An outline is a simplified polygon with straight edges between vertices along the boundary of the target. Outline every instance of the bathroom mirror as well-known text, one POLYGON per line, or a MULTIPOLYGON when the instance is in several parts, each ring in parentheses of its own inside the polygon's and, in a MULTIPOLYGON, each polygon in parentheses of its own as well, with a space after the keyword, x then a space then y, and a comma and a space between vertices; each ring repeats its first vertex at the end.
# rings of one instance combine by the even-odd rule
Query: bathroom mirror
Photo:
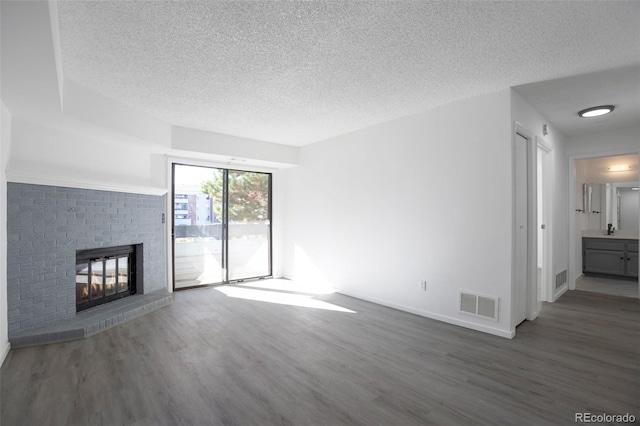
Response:
POLYGON ((602 183, 598 184, 592 183, 583 185, 583 205, 584 210, 588 215, 588 229, 598 229, 607 230, 607 224, 611 223, 616 230, 637 230, 639 225, 640 196, 638 190, 639 182, 628 182, 626 183, 602 183))
POLYGON ((592 209, 592 190, 593 192, 592 184, 585 184, 587 183, 583 184, 583 205, 582 210, 586 213, 590 213, 592 209))

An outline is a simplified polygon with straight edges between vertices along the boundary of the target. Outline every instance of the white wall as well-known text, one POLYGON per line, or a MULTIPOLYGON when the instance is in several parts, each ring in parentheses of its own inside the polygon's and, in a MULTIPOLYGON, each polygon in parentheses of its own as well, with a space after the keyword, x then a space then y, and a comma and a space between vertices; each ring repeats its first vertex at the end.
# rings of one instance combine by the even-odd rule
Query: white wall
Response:
POLYGON ((254 140, 245 138, 176 126, 172 126, 172 140, 171 145, 173 149, 204 154, 212 154, 222 156, 224 161, 231 157, 237 157, 243 159, 251 159, 254 164, 273 167, 287 167, 298 164, 298 148, 296 147, 254 140))
POLYGON ((568 178, 568 171, 565 148, 566 140, 562 134, 550 125, 548 121, 519 95, 516 91, 511 91, 512 115, 513 120, 518 122, 530 132, 543 140, 553 150, 549 153, 551 165, 550 176, 552 182, 551 223, 547 224, 552 233, 552 254, 551 265, 553 277, 568 267, 568 247, 567 243, 568 229, 568 220, 567 216, 568 208, 568 188, 567 184, 568 178), (542 135, 543 124, 548 124, 548 135, 542 135))
POLYGON ((286 181, 286 251, 285 274, 297 280, 331 285, 343 293, 422 315, 504 336, 511 336, 513 329, 510 324, 512 219, 512 164, 509 90, 504 90, 454 103, 417 115, 382 124, 303 147, 300 152, 300 167, 283 170, 283 177, 286 181), (457 301, 459 289, 500 297, 499 323, 458 313, 457 301), (427 292, 420 290, 420 280, 427 280, 427 292))
POLYGON ((576 177, 578 177, 578 169, 582 167, 582 179, 576 179, 577 183, 599 184, 604 183, 621 183, 638 182, 639 177, 637 168, 638 162, 638 154, 629 154, 625 155, 620 155, 575 159, 576 177), (627 165, 632 165, 632 169, 627 171, 622 171, 612 172, 608 170, 608 167, 616 165, 627 165))
POLYGON ((87 89, 70 80, 64 80, 64 88, 63 92, 64 114, 98 126, 140 139, 150 141, 160 146, 169 147, 171 143, 171 125, 95 92, 87 89))
POLYGON ((2 102, 1 106, 0 143, 0 364, 1 366, 10 348, 8 337, 7 283, 7 267, 6 263, 7 255, 7 186, 5 174, 5 170, 10 154, 11 120, 11 115, 2 102))
POLYGON ((640 151, 640 125, 599 133, 595 133, 579 136, 568 137, 566 140, 566 156, 589 156, 593 157, 632 153, 640 151))
POLYGON ((108 142, 69 132, 22 119, 15 119, 13 125, 12 152, 9 168, 10 174, 47 178, 56 178, 97 183, 105 183, 138 186, 151 186, 152 180, 151 153, 143 147, 130 146, 114 141, 108 142))

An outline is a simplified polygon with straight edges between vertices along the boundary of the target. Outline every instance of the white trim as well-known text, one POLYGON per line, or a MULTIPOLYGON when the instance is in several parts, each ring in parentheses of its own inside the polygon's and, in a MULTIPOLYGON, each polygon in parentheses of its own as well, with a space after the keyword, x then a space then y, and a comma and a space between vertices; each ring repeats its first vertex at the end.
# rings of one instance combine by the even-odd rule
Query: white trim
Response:
POLYGON ((535 136, 535 137, 537 145, 548 153, 552 152, 554 147, 550 144, 543 138, 538 135, 535 136))
MULTIPOLYGON (((273 173, 280 170, 279 168, 254 165, 248 162, 245 164, 241 162, 236 162, 230 161, 226 162, 220 161, 195 159, 191 157, 184 157, 168 155, 165 155, 170 166, 173 163, 193 166, 197 166, 219 168, 233 170, 237 170, 257 172, 262 172, 273 173)), ((171 181, 170 183, 171 174, 168 175, 169 185, 169 190, 170 192, 171 181)))
POLYGON ((11 345, 10 342, 6 342, 6 346, 4 351, 1 355, 0 353, 0 367, 2 366, 5 360, 11 349, 11 345))
POLYGON ((528 171, 528 183, 527 187, 528 207, 528 270, 527 293, 527 320, 531 321, 536 319, 539 313, 537 296, 538 272, 537 264, 538 244, 538 230, 537 185, 537 146, 534 133, 529 132, 527 155, 528 171))
POLYGON ((174 279, 173 274, 173 240, 172 236, 173 216, 173 193, 172 189, 173 177, 172 168, 173 162, 170 156, 165 155, 166 179, 167 189, 166 187, 167 194, 165 206, 165 231, 166 251, 167 259, 166 263, 167 289, 169 293, 173 293, 173 283, 174 279))
POLYGON ((353 292, 335 289, 336 293, 342 294, 351 297, 399 310, 428 318, 450 324, 510 339, 515 337, 515 330, 508 331, 497 328, 484 325, 430 312, 399 304, 374 298, 353 292))
POLYGON ((552 303, 558 300, 565 292, 569 290, 568 284, 566 283, 565 283, 557 290, 556 291, 553 296, 551 301, 552 303))
POLYGON ((520 123, 515 121, 511 136, 512 138, 510 147, 512 152, 511 158, 512 162, 512 221, 511 228, 512 236, 511 240, 512 245, 511 274, 510 299, 510 308, 509 319, 511 327, 515 330, 515 326, 519 324, 514 324, 517 306, 516 294, 518 293, 516 285, 516 276, 518 271, 516 269, 517 223, 516 218, 517 214, 516 191, 516 152, 517 134, 521 133, 526 135, 528 132, 520 123))
MULTIPOLYGON (((515 176, 515 151, 516 135, 519 134, 527 139, 527 216, 527 259, 526 320, 535 320, 539 313, 537 307, 537 219, 537 162, 536 164, 537 150, 536 135, 517 121, 515 121, 512 137, 512 164, 513 176, 515 176)), ((513 322, 516 304, 515 295, 517 294, 515 287, 515 240, 516 232, 515 213, 516 209, 515 200, 515 185, 513 185, 513 204, 512 208, 513 214, 512 229, 513 231, 512 242, 514 248, 512 260, 512 295, 511 299, 512 309, 511 321, 513 322)), ((518 324, 511 324, 515 327, 518 324)))
POLYGON ((569 156, 570 161, 578 159, 583 159, 605 157, 633 154, 640 154, 640 150, 628 149, 623 150, 601 151, 596 153, 578 154, 573 154, 569 156))
POLYGON ((31 184, 60 187, 66 187, 84 189, 129 193, 151 195, 161 196, 167 193, 166 189, 159 187, 143 186, 115 183, 111 184, 107 184, 100 182, 82 179, 78 180, 70 178, 60 178, 54 177, 23 174, 7 171, 6 176, 7 182, 16 183, 31 184))
MULTIPOLYGON (((165 154, 166 180, 166 187, 164 191, 167 195, 166 210, 165 215, 166 219, 165 223, 166 227, 165 235, 167 259, 167 289, 170 293, 173 292, 173 241, 172 236, 173 208, 172 191, 173 176, 172 164, 178 164, 192 166, 210 167, 224 169, 271 173, 274 177, 280 169, 249 164, 244 165, 241 163, 206 160, 197 159, 189 157, 174 156, 165 154)), ((272 243, 272 271, 274 278, 276 273, 274 260, 275 244, 272 243)), ((274 237, 273 226, 274 221, 271 217, 272 237, 274 237)), ((272 198, 275 192, 272 186, 272 198)))
POLYGON ((543 269, 547 273, 543 281, 546 285, 542 289, 541 301, 545 301, 550 302, 555 292, 553 269, 552 265, 553 261, 553 213, 552 204, 553 200, 552 193, 554 177, 556 177, 551 175, 553 169, 550 155, 554 148, 544 139, 537 135, 535 138, 537 147, 541 149, 545 152, 542 165, 543 169, 543 222, 546 227, 546 232, 543 251, 544 252, 543 269))
POLYGON ((62 65, 62 58, 60 37, 59 20, 58 5, 57 1, 48 0, 48 3, 51 31, 54 59, 56 67, 56 74, 58 85, 58 89, 60 106, 62 111, 65 111, 63 103, 64 97, 64 77, 62 65))
POLYGON ((568 288, 571 290, 575 290, 575 283, 579 275, 577 273, 577 266, 575 261, 576 251, 576 246, 575 242, 576 236, 576 213, 578 213, 576 210, 576 192, 575 187, 576 177, 575 156, 568 156, 568 189, 567 196, 569 204, 568 209, 568 245, 568 253, 567 280, 568 288))

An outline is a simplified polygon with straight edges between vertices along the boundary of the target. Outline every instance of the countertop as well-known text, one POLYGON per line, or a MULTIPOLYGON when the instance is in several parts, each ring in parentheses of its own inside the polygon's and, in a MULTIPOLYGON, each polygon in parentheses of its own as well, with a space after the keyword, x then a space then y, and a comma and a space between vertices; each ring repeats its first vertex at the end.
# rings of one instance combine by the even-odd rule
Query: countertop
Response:
POLYGON ((606 230, 585 230, 581 232, 583 238, 593 238, 616 239, 630 239, 639 240, 639 230, 615 230, 614 234, 608 236, 606 230))

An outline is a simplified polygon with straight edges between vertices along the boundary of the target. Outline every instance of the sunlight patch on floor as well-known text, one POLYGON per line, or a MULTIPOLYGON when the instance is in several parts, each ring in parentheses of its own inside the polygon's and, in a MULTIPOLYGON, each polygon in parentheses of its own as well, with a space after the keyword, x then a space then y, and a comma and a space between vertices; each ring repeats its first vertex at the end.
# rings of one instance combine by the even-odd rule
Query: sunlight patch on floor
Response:
POLYGON ((214 288, 229 297, 272 303, 294 306, 350 313, 355 313, 357 312, 326 302, 313 299, 311 295, 285 293, 277 291, 256 289, 254 288, 245 288, 233 286, 222 286, 214 288))
POLYGON ((238 283, 237 285, 270 290, 282 291, 320 295, 323 294, 331 294, 335 292, 333 288, 327 285, 322 285, 303 280, 292 280, 279 278, 270 279, 257 281, 250 281, 242 283, 238 283))

